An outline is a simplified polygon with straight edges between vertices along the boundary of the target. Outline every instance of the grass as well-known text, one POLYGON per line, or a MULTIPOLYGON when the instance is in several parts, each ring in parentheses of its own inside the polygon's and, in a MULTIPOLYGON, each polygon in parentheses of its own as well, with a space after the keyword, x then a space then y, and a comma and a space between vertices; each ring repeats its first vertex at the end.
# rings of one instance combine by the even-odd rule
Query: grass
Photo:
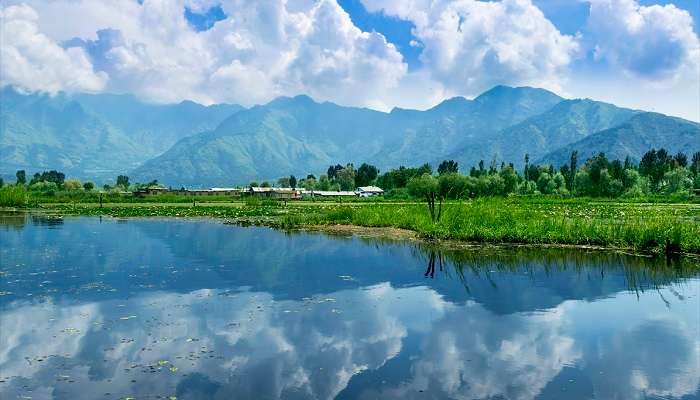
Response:
POLYGON ((282 203, 271 201, 258 201, 240 202, 237 207, 201 203, 195 207, 172 204, 114 204, 101 208, 89 204, 53 205, 49 207, 66 214, 97 215, 108 215, 120 217, 172 216, 177 217, 215 217, 229 219, 245 224, 260 224, 283 228, 299 228, 317 225, 343 224, 370 227, 391 227, 412 230, 424 238, 457 240, 482 243, 503 243, 596 246, 630 249, 637 251, 658 253, 673 252, 700 254, 700 204, 630 203, 569 199, 515 197, 511 198, 485 198, 464 202, 445 203, 441 221, 433 223, 424 204, 414 202, 398 203, 316 203, 312 206, 303 202, 289 202, 285 207, 282 203))
POLYGON ((18 186, 14 185, 7 185, 0 188, 0 207, 22 207, 26 206, 27 200, 27 193, 25 187, 21 185, 18 186))

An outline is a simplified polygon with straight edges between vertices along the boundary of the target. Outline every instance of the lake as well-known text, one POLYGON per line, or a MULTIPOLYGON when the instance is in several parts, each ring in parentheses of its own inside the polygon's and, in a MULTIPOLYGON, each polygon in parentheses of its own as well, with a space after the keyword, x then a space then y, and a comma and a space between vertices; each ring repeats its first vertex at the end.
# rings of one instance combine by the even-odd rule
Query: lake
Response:
POLYGON ((558 249, 498 248, 442 249, 423 244, 225 225, 218 220, 70 218, 18 214, 0 216, 0 398, 65 399, 452 399, 700 399, 700 275, 688 259, 654 259, 614 253, 558 249))

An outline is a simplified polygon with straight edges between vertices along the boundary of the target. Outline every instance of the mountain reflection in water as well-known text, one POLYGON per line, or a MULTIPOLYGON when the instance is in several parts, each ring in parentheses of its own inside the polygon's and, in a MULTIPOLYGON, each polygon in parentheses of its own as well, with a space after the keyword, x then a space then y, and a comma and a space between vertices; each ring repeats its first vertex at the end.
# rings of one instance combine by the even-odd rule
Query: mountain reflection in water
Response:
POLYGON ((656 259, 601 252, 518 248, 442 249, 420 244, 227 226, 213 220, 58 218, 17 215, 0 217, 0 398, 115 399, 119 398, 236 399, 424 398, 505 399, 587 399, 700 398, 700 274, 692 261, 656 259))

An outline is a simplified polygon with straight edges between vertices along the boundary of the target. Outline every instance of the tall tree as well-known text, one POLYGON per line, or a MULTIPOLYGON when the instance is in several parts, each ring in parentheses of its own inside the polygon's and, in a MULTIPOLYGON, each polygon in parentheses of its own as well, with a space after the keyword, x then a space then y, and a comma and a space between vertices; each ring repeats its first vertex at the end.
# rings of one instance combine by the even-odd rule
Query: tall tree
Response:
POLYGON ((349 191, 355 189, 355 171, 351 163, 346 166, 346 167, 337 172, 335 181, 340 185, 341 190, 349 191))
POLYGON ((342 170, 343 168, 344 167, 339 164, 338 164, 334 166, 332 165, 328 167, 327 173, 328 179, 332 180, 336 178, 338 172, 342 170))
POLYGON ((289 184, 292 189, 296 189, 297 183, 297 179, 294 175, 290 175, 289 180, 289 184))
POLYGON ((25 170, 18 170, 16 173, 16 184, 21 185, 27 184, 26 183, 26 174, 25 170))
POLYGON ((65 174, 61 172, 54 170, 49 171, 44 171, 41 173, 35 173, 33 177, 29 183, 31 185, 40 182, 50 182, 54 183, 59 186, 63 184, 65 179, 65 174))
POLYGON ((673 158, 673 160, 678 167, 686 167, 688 163, 688 159, 686 155, 682 152, 678 152, 673 158))
POLYGON ((437 169, 438 174, 441 175, 447 173, 457 173, 458 171, 458 162, 457 162, 453 160, 443 160, 439 165, 437 169))
POLYGON ((656 150, 652 149, 643 155, 639 165, 639 171, 642 176, 646 176, 649 178, 651 185, 653 191, 657 191, 665 173, 670 170, 671 164, 668 154, 665 149, 656 150))
POLYGON ((116 185, 124 187, 125 189, 129 187, 129 177, 125 175, 119 175, 117 178, 116 185))
POLYGON ((370 185, 377 177, 379 173, 378 167, 364 163, 356 170, 355 180, 355 184, 357 187, 370 185))
POLYGON ((278 179, 277 183, 279 187, 290 187, 290 177, 282 177, 278 179))
POLYGON ((692 156, 690 169, 694 176, 697 176, 700 172, 700 151, 696 152, 692 155, 692 156))
POLYGON ((577 170, 577 158, 578 152, 575 150, 571 152, 570 158, 569 171, 570 174, 567 181, 567 188, 570 192, 574 190, 575 182, 575 178, 577 170))
POLYGON ((524 178, 526 182, 529 181, 528 171, 529 167, 529 155, 530 154, 526 153, 524 159, 525 163, 524 172, 524 178))

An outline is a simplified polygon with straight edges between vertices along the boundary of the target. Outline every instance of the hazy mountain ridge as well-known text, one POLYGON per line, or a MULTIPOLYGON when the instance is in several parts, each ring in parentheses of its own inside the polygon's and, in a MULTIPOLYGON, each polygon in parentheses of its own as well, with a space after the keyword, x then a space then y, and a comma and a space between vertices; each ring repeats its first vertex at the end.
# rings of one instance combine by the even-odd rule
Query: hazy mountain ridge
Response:
POLYGON ((591 134, 578 141, 569 144, 547 154, 539 160, 543 163, 551 163, 558 165, 567 161, 572 150, 578 150, 578 159, 583 160, 603 151, 611 159, 623 159, 628 156, 637 163, 646 151, 652 148, 664 148, 671 153, 683 152, 689 156, 694 152, 700 150, 700 124, 679 118, 651 112, 639 112, 620 125, 591 134))
POLYGON ((235 105, 219 105, 207 107, 191 102, 167 105, 159 105, 144 103, 130 95, 84 94, 50 96, 45 94, 22 94, 11 88, 3 88, 0 92, 0 171, 8 175, 13 175, 16 169, 25 169, 31 172, 46 169, 59 169, 71 176, 90 179, 106 179, 131 170, 168 149, 178 140, 206 129, 213 129, 226 117, 243 108, 235 105))
POLYGON ((432 161, 436 155, 446 155, 456 148, 481 141, 498 130, 545 111, 563 99, 543 89, 524 88, 511 88, 499 86, 472 100, 458 97, 447 100, 426 111, 396 109, 389 113, 354 107, 343 107, 329 102, 318 103, 306 96, 278 98, 267 104, 237 113, 224 121, 214 131, 177 144, 164 154, 149 161, 134 171, 134 176, 141 180, 160 179, 165 182, 176 182, 187 185, 215 185, 247 182, 253 180, 268 179, 291 174, 301 175, 324 172, 330 163, 365 162, 374 164, 383 169, 400 165, 410 165, 432 161))
POLYGON ((546 90, 526 87, 516 88, 497 86, 472 100, 456 96, 424 111, 397 108, 388 113, 362 108, 341 106, 330 102, 319 103, 307 96, 284 97, 247 109, 231 105, 203 106, 190 102, 168 105, 151 105, 125 95, 24 95, 4 88, 0 101, 2 117, 0 144, 0 169, 4 174, 14 173, 14 169, 63 169, 68 175, 88 179, 110 178, 117 173, 128 173, 134 181, 157 180, 173 186, 216 186, 242 184, 293 174, 300 176, 323 173, 329 164, 369 162, 384 171, 389 168, 456 159, 464 171, 482 159, 488 164, 493 158, 521 166, 526 152, 532 161, 558 164, 567 160, 571 150, 579 150, 580 160, 601 150, 614 157, 638 159, 650 147, 664 147, 672 151, 697 151, 700 143, 700 125, 679 118, 627 109, 588 99, 564 99, 546 90))
POLYGON ((559 148, 579 140, 593 133, 616 126, 626 121, 639 111, 632 110, 618 107, 611 104, 585 99, 562 100, 544 113, 529 118, 522 122, 506 128, 497 134, 490 137, 480 146, 467 147, 449 155, 463 165, 470 165, 475 160, 484 159, 488 164, 494 157, 500 161, 512 162, 516 167, 522 167, 524 163, 524 155, 528 154, 532 161, 538 160, 553 149, 559 148))

